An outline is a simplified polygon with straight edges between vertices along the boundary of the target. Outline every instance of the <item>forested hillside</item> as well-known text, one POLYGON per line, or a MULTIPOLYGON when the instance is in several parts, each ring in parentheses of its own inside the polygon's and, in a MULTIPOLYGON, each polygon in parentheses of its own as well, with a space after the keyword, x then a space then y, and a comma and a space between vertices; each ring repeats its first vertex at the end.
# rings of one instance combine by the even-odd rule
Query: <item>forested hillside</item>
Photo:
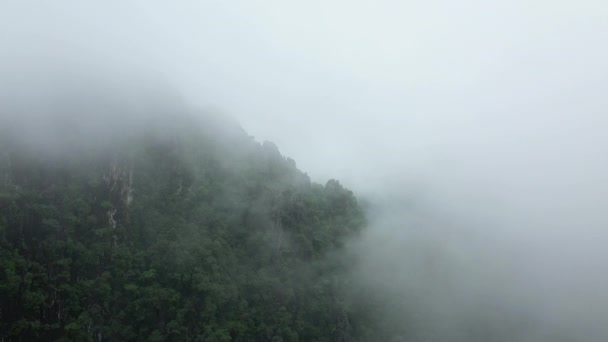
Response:
POLYGON ((88 99, 64 113, 60 106, 44 116, 12 115, 18 118, 3 124, 0 139, 0 341, 134 341, 346 341, 355 338, 358 315, 347 297, 348 271, 354 261, 341 253, 346 241, 361 229, 365 219, 354 195, 333 179, 322 185, 311 182, 307 175, 298 170, 293 160, 283 157, 273 143, 258 143, 233 122, 220 116, 178 109, 148 116, 125 111, 115 103, 99 107, 88 99))

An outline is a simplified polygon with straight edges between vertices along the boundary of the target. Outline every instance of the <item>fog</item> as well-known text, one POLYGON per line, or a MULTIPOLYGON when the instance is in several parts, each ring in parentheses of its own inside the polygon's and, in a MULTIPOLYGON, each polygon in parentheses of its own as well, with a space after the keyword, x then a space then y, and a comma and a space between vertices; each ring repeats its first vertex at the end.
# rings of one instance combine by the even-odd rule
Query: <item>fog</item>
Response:
POLYGON ((273 141, 317 182, 336 177, 357 193, 368 209, 369 227, 360 239, 352 243, 351 250, 360 256, 355 285, 391 302, 382 313, 388 323, 411 331, 422 340, 453 341, 457 340, 604 341, 608 338, 608 252, 605 247, 608 237, 608 134, 608 3, 599 0, 567 1, 456 2, 440 1, 308 1, 300 3, 280 1, 101 1, 3 1, 0 5, 0 76, 3 80, 0 99, 13 98, 17 88, 42 74, 79 75, 79 71, 94 69, 98 75, 116 75, 114 82, 173 88, 192 106, 221 111, 237 119, 255 139, 273 141), (507 327, 515 327, 516 334, 504 338, 507 327))

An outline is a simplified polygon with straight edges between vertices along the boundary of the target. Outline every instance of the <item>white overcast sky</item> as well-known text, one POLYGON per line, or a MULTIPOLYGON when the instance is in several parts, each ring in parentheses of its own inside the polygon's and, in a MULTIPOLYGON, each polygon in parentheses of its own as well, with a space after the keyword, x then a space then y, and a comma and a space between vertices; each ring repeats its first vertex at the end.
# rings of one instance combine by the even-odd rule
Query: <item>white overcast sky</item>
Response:
POLYGON ((30 56, 51 53, 63 58, 72 54, 94 56, 104 63, 130 64, 159 73, 183 92, 191 103, 216 108, 238 118, 245 129, 259 140, 272 140, 317 181, 335 177, 354 184, 371 184, 404 175, 413 179, 438 168, 504 167, 500 163, 533 165, 538 153, 555 164, 564 152, 580 159, 583 151, 602 159, 605 143, 608 60, 608 3, 600 0, 566 1, 140 1, 58 1, 2 0, 0 7, 0 55, 30 56), (489 156, 493 165, 483 165, 489 156))

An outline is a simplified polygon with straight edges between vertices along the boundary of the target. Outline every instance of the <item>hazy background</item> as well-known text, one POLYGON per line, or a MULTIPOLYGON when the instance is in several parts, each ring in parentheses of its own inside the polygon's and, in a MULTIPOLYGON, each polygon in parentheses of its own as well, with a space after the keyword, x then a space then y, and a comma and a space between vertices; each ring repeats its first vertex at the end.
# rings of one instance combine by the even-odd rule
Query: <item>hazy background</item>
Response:
MULTIPOLYGON (((461 321, 471 312, 498 312, 495 322, 502 322, 501 311, 518 312, 520 317, 534 316, 530 341, 568 333, 580 341, 606 341, 608 334, 608 133, 608 3, 604 1, 300 1, 52 1, 0 0, 0 74, 5 84, 17 84, 42 72, 72 73, 87 69, 106 70, 120 82, 148 84, 156 79, 178 89, 189 103, 233 115, 257 140, 271 140, 319 183, 335 177, 370 201, 370 230, 352 247, 362 255, 361 281, 396 300, 397 309, 387 312, 387 319, 399 319, 395 313, 419 304, 431 329, 462 332, 469 323, 461 321)), ((438 340, 451 339, 438 333, 438 340)))

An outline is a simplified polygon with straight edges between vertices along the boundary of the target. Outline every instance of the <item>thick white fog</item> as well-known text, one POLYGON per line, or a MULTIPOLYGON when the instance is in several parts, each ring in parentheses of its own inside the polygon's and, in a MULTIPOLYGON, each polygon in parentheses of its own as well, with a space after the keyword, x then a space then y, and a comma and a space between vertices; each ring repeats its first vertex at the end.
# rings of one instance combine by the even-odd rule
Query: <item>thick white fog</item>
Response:
POLYGON ((3 1, 0 5, 0 69, 6 85, 39 72, 60 69, 75 63, 82 67, 135 70, 176 87, 192 105, 219 110, 237 118, 244 128, 258 140, 271 140, 317 182, 336 177, 369 203, 370 228, 353 246, 363 260, 357 278, 375 291, 393 297, 398 309, 386 310, 387 320, 397 320, 406 310, 421 311, 429 330, 437 329, 437 339, 445 341, 469 328, 465 317, 478 313, 510 311, 534 321, 526 335, 529 340, 605 341, 608 337, 608 119, 608 3, 600 0, 564 1, 302 1, 98 1, 3 1), (13 72, 27 68, 30 75, 13 72))

